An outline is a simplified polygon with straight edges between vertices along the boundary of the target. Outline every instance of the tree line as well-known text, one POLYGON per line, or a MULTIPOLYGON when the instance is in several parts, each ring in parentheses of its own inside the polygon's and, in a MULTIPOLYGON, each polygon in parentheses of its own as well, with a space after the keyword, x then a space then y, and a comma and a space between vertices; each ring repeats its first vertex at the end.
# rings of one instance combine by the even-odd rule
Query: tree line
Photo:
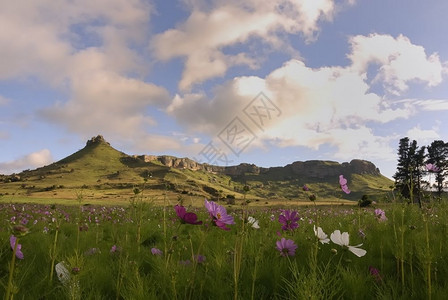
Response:
POLYGON ((430 145, 424 146, 419 146, 415 140, 411 141, 407 136, 399 140, 397 172, 392 176, 395 180, 395 188, 403 197, 412 201, 416 201, 421 205, 422 194, 425 189, 432 189, 431 177, 434 179, 434 183, 438 196, 441 196, 448 183, 446 180, 448 177, 448 143, 441 140, 435 140, 430 145))

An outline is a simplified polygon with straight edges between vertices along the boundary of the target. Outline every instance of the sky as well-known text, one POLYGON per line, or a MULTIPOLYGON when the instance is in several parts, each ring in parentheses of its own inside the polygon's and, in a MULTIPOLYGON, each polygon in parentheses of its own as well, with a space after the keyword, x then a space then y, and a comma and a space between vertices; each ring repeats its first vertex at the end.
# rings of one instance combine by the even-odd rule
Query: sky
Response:
POLYGON ((215 1, 197 0, 163 1, 127 0, 0 0, 0 157, 0 174, 9 174, 39 167, 55 162, 83 148, 88 139, 101 134, 114 148, 129 154, 171 155, 192 158, 199 162, 220 165, 234 165, 245 162, 264 167, 283 166, 295 161, 324 160, 343 162, 359 159, 372 161, 387 178, 395 174, 399 139, 406 136, 424 146, 435 140, 448 140, 448 20, 448 1, 444 0, 281 0, 215 1))

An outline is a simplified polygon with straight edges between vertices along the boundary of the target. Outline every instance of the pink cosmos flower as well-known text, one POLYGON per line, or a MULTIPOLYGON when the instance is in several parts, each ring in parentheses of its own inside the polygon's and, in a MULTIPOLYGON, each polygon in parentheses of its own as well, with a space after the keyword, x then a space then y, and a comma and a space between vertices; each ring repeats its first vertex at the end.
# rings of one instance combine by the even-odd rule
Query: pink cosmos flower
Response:
POLYGON ((439 169, 435 164, 432 164, 428 163, 430 164, 426 164, 426 169, 431 172, 435 172, 436 173, 440 171, 440 167, 439 169))
POLYGON ((292 230, 299 227, 299 224, 296 222, 300 219, 297 212, 296 211, 284 210, 282 214, 279 216, 278 220, 282 225, 283 223, 282 229, 283 231, 292 230))
POLYGON ((341 188, 346 194, 350 194, 351 191, 349 189, 347 185, 347 179, 344 178, 343 175, 340 175, 339 177, 339 181, 341 188))
POLYGON ((297 244, 296 246, 294 242, 295 241, 283 238, 281 240, 276 242, 276 249, 279 251, 281 256, 294 256, 297 248, 297 244))
POLYGON ((227 214, 226 209, 222 206, 219 205, 212 201, 208 202, 206 198, 205 200, 205 206, 209 213, 215 225, 224 230, 230 230, 230 228, 227 228, 226 225, 235 224, 234 222, 234 218, 231 216, 227 214))
POLYGON ((158 256, 162 256, 163 254, 163 253, 160 249, 156 248, 152 248, 151 251, 152 254, 158 256))
POLYGON ((198 218, 196 214, 191 212, 186 212, 186 208, 182 206, 178 205, 177 204, 174 208, 178 217, 179 217, 182 223, 185 223, 194 225, 198 225, 202 224, 202 221, 197 221, 197 217, 198 218))
MULTIPOLYGON (((22 252, 21 251, 21 244, 17 244, 16 252, 15 254, 18 259, 24 259, 24 256, 22 252)), ((15 246, 17 242, 17 238, 13 235, 11 235, 10 238, 10 245, 12 250, 14 251, 15 246)))
POLYGON ((387 220, 387 217, 385 215, 385 211, 382 211, 384 210, 378 208, 374 210, 375 215, 380 222, 382 222, 387 220))

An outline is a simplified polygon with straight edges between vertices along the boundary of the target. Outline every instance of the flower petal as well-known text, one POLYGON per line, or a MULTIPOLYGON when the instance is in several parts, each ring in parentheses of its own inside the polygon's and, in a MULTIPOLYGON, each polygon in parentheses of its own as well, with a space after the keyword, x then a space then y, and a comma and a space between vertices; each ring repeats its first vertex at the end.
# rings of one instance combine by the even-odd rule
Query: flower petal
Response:
POLYGON ((355 246, 348 246, 348 250, 350 251, 357 256, 360 257, 364 256, 367 252, 366 250, 354 247, 355 246))

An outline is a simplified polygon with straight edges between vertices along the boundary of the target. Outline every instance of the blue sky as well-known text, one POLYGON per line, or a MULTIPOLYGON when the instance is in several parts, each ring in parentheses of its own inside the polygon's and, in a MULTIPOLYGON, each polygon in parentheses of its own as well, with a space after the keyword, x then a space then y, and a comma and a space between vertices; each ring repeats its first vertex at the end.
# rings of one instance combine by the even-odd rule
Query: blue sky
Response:
POLYGON ((448 141, 448 39, 446 35, 448 2, 444 0, 419 1, 415 0, 339 0, 208 1, 196 0, 170 1, 113 0, 2 1, 0 19, 0 174, 8 174, 42 166, 61 159, 82 148, 88 138, 101 134, 116 148, 128 154, 164 154, 194 158, 202 162, 230 165, 246 162, 266 167, 284 165, 300 160, 322 159, 342 162, 357 158, 371 161, 389 178, 395 173, 398 141, 405 136, 418 141, 419 145, 427 145, 434 140, 448 141))

